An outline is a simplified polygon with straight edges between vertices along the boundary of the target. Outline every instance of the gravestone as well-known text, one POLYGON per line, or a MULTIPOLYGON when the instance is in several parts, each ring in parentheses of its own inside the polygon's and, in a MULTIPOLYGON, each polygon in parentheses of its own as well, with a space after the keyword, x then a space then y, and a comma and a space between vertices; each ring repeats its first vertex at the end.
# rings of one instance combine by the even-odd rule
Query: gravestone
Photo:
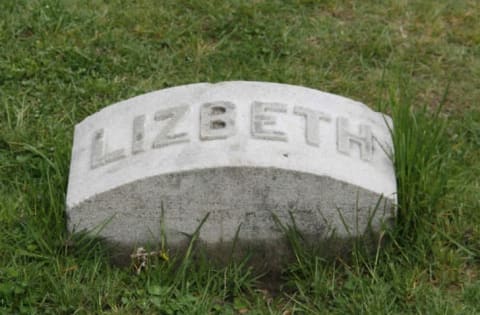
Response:
POLYGON ((252 249, 271 264, 279 262, 285 251, 284 232, 281 227, 294 225, 305 240, 319 243, 331 238, 346 239, 358 237, 370 231, 377 232, 395 216, 396 183, 392 161, 391 118, 373 111, 363 104, 343 97, 304 87, 283 84, 239 81, 212 84, 202 83, 174 87, 138 96, 109 106, 83 120, 75 128, 67 197, 68 226, 70 231, 97 230, 101 236, 117 246, 120 255, 147 244, 158 244, 162 233, 169 249, 183 248, 203 220, 199 235, 200 243, 218 257, 225 256, 233 242, 242 248, 252 249))

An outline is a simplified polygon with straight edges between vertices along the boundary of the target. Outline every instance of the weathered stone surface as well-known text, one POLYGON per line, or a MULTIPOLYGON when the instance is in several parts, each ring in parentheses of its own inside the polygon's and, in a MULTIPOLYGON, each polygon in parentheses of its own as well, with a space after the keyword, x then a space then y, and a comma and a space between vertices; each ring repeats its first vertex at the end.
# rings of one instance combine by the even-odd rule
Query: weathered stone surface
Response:
MULTIPOLYGON (((215 84, 201 83, 175 87, 138 96, 110 106, 90 116, 76 126, 74 140, 67 197, 68 226, 71 231, 90 230, 103 225, 100 235, 129 249, 150 242, 158 242, 161 225, 165 228, 168 246, 174 248, 183 245, 205 217, 209 215, 200 232, 200 239, 206 247, 219 248, 232 242, 237 234, 239 243, 254 244, 257 248, 281 243, 282 233, 272 216, 287 225, 292 223, 290 214, 295 218, 297 229, 311 240, 324 240, 333 233, 341 239, 363 235, 368 228, 375 232, 395 215, 396 183, 391 159, 392 144, 388 125, 392 123, 389 117, 373 111, 364 105, 346 98, 299 86, 259 82, 224 82, 215 84)), ((277 251, 269 247, 267 251, 269 256, 277 251)))

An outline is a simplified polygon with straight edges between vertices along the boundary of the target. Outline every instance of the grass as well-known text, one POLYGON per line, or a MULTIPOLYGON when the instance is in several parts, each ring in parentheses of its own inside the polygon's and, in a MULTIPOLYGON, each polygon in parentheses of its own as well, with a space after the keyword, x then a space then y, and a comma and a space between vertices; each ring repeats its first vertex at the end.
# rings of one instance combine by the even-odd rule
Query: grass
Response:
MULTIPOLYGON (((11 314, 208 314, 480 314, 480 159, 480 5, 476 0, 414 1, 232 1, 144 0, 128 4, 118 1, 35 0, 29 1, 2 0, 0 8, 0 313, 11 314), (146 92, 185 83, 226 80, 253 80, 292 83, 344 95, 391 114, 395 122, 395 162, 399 191, 399 213, 395 228, 384 235, 385 246, 371 256, 354 249, 351 261, 326 261, 303 246, 294 246, 298 259, 285 269, 278 293, 265 288, 243 261, 221 268, 210 265, 206 257, 193 264, 189 256, 153 261, 149 269, 137 275, 130 269, 109 266, 103 244, 78 235, 72 236, 65 231, 64 205, 74 124, 111 103, 146 92)), ((293 234, 292 245, 299 244, 293 234)))

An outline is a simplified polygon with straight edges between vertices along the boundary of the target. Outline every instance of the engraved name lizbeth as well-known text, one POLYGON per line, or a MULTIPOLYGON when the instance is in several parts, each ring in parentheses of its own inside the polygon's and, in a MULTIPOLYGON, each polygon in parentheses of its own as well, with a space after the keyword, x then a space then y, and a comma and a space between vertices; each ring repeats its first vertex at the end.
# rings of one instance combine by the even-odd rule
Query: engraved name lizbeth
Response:
MULTIPOLYGON (((366 162, 371 161, 373 157, 373 136, 370 125, 359 124, 357 128, 352 128, 347 118, 339 116, 334 119, 328 114, 301 106, 294 106, 292 114, 304 117, 305 125, 305 141, 308 146, 321 147, 321 124, 336 123, 336 148, 338 152, 350 156, 357 157, 366 162)), ((176 144, 186 143, 190 141, 188 133, 177 130, 178 124, 187 118, 190 108, 187 104, 154 112, 153 118, 155 122, 163 122, 151 144, 145 143, 145 127, 146 115, 135 116, 133 120, 131 154, 135 155, 144 152, 149 148, 157 149, 176 144)), ((202 104, 200 108, 200 124, 199 137, 201 141, 206 141, 226 139, 236 134, 236 107, 234 103, 227 101, 216 101, 202 104)), ((288 115, 288 106, 282 103, 254 101, 251 105, 250 131, 253 138, 271 141, 288 141, 288 136, 285 130, 281 130, 277 124, 278 115, 288 115)), ((106 164, 120 160, 127 157, 126 149, 118 149, 108 152, 106 148, 104 128, 95 131, 92 138, 90 167, 94 169, 106 164)))

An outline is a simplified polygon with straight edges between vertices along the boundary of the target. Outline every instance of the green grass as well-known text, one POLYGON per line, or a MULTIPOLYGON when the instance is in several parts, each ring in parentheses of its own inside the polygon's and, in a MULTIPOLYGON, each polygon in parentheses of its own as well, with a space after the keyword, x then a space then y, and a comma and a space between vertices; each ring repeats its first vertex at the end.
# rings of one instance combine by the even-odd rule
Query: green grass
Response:
POLYGON ((174 314, 393 314, 480 314, 480 70, 480 3, 474 0, 416 1, 229 1, 145 0, 127 4, 116 1, 26 1, 0 0, 0 314, 136 314, 151 313, 174 314), (74 124, 101 108, 118 101, 145 92, 186 83, 243 80, 271 81, 302 85, 351 97, 394 116, 395 163, 399 190, 399 214, 395 228, 384 235, 385 247, 370 255, 354 249, 351 261, 325 261, 292 239, 298 259, 286 268, 278 289, 272 292, 243 262, 220 268, 210 265, 206 257, 194 263, 190 256, 176 258, 177 262, 154 261, 148 270, 137 275, 132 269, 110 266, 102 244, 80 235, 70 236, 65 229, 64 205, 74 124))

